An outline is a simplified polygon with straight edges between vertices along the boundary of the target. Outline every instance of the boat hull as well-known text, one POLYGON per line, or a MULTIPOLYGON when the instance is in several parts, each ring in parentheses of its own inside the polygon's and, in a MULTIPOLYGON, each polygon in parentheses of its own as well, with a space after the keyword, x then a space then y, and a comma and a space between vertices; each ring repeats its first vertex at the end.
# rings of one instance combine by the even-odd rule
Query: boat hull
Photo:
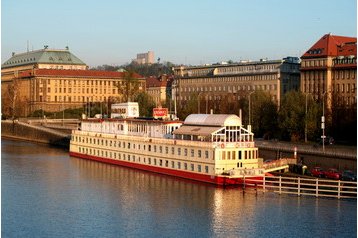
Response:
POLYGON ((108 159, 91 155, 78 153, 74 152, 69 152, 70 156, 85 159, 111 164, 132 168, 162 174, 193 180, 212 184, 222 186, 240 186, 244 184, 244 180, 251 185, 260 184, 263 179, 263 176, 245 177, 215 176, 195 173, 184 171, 175 170, 173 169, 147 165, 136 163, 118 160, 108 159))

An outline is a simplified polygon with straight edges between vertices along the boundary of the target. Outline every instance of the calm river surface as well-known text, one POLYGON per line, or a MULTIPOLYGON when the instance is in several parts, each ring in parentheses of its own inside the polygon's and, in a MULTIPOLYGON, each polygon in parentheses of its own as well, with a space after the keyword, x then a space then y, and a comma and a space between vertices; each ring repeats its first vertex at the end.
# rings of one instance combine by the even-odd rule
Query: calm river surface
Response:
POLYGON ((256 196, 254 192, 243 193, 240 189, 224 189, 146 172, 70 157, 66 151, 42 145, 15 141, 1 140, 1 177, 2 237, 146 237, 357 237, 357 201, 279 195, 271 193, 260 193, 256 196))

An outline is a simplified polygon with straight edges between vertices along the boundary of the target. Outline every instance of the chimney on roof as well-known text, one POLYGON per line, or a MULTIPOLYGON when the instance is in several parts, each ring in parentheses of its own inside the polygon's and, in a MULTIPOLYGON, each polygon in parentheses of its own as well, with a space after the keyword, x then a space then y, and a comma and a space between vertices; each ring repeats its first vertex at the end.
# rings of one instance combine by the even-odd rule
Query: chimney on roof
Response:
POLYGON ((12 52, 12 56, 16 55, 15 54, 15 52, 12 52))

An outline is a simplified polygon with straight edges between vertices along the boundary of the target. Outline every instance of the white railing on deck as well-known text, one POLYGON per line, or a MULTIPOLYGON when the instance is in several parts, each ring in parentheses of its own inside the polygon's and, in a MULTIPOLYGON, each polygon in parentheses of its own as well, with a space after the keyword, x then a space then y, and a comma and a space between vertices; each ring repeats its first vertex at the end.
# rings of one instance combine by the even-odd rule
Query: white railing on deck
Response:
POLYGON ((262 192, 274 192, 280 194, 291 194, 299 196, 304 195, 308 196, 323 197, 329 197, 341 199, 342 198, 357 198, 357 182, 324 179, 314 178, 289 177, 275 176, 266 176, 261 180, 256 180, 248 178, 244 178, 243 187, 247 187, 247 185, 255 185, 255 188, 262 188, 262 192))

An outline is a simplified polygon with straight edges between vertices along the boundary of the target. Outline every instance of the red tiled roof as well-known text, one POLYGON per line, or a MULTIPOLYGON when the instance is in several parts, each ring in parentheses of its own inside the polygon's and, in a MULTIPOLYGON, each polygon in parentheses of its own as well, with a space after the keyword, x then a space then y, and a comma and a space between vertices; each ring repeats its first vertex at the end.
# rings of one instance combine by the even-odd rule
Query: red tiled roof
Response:
POLYGON ((154 87, 165 87, 169 84, 170 84, 173 79, 171 76, 162 76, 163 78, 163 80, 159 80, 161 79, 154 76, 149 76, 151 77, 146 78, 146 86, 147 88, 154 87))
MULTIPOLYGON (((125 72, 108 71, 86 70, 77 70, 45 69, 35 69, 33 73, 32 70, 25 71, 23 72, 18 76, 23 77, 29 77, 33 74, 36 76, 52 76, 57 77, 55 76, 81 77, 85 77, 106 78, 122 78, 125 76, 125 72)), ((133 77, 136 78, 143 78, 142 76, 136 73, 134 73, 133 77)))
POLYGON ((357 55, 357 38, 355 37, 335 36, 337 35, 326 34, 311 47, 301 58, 312 58, 332 56, 340 56, 357 55))

